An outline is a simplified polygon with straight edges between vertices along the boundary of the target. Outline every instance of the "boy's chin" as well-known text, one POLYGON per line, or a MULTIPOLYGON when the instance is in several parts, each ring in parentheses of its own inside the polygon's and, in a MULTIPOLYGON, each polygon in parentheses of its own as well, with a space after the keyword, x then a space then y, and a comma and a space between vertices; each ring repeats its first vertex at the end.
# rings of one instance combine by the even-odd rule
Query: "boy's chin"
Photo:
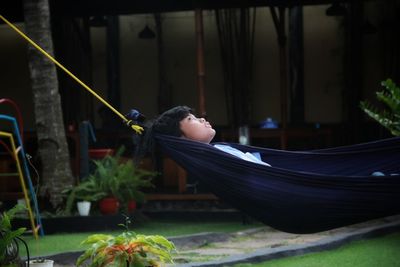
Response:
POLYGON ((215 132, 214 130, 214 134, 210 137, 208 142, 206 143, 210 143, 213 139, 215 136, 215 132))

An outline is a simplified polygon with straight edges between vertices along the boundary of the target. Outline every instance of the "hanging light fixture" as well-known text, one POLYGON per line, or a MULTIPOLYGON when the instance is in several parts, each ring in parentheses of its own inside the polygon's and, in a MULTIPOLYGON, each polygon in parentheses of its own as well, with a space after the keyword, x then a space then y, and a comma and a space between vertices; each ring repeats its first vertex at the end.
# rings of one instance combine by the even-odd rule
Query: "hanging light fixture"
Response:
POLYGON ((152 31, 148 25, 147 25, 139 32, 138 37, 141 39, 153 39, 155 38, 155 34, 153 30, 152 31))
POLYGON ((335 2, 334 4, 333 2, 331 6, 327 8, 326 13, 327 16, 342 16, 346 15, 346 10, 345 6, 344 6, 340 3, 335 2))

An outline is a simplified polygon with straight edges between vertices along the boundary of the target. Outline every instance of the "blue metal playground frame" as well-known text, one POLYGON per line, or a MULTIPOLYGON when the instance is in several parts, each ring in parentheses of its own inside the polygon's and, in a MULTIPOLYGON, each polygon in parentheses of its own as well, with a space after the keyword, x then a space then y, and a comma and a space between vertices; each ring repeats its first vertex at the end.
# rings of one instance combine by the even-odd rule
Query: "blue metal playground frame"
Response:
MULTIPOLYGON (((36 221, 36 225, 39 226, 39 232, 41 236, 44 236, 44 231, 39 210, 36 194, 33 186, 28 166, 27 162, 26 155, 18 126, 17 121, 14 117, 2 114, 0 114, 0 120, 4 120, 10 122, 12 125, 13 134, 16 138, 16 141, 17 145, 20 149, 20 153, 18 153, 19 156, 22 163, 23 169, 25 175, 25 179, 28 185, 31 198, 33 205, 35 216, 36 221)), ((31 230, 35 231, 35 229, 31 230)))

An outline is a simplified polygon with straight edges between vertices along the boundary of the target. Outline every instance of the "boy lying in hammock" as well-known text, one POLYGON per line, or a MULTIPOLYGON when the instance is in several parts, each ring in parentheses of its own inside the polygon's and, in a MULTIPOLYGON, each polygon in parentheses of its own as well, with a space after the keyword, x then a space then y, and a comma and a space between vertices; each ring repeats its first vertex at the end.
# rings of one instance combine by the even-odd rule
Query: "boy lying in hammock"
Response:
MULTIPOLYGON (((146 129, 144 138, 140 149, 147 151, 151 150, 154 142, 153 134, 162 134, 185 138, 204 143, 209 144, 214 137, 216 132, 212 127, 210 123, 203 118, 198 118, 192 114, 192 110, 186 106, 177 106, 166 111, 153 121, 151 125, 146 129)), ((245 153, 228 145, 217 144, 213 147, 235 156, 248 161, 269 166, 269 164, 264 162, 256 156, 248 152, 245 153)))

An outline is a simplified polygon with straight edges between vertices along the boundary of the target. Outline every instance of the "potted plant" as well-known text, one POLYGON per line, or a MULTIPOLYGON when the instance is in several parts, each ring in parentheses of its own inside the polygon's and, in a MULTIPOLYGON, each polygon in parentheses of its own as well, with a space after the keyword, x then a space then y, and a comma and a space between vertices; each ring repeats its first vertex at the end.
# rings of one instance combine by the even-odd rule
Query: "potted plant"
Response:
POLYGON ((19 248, 18 244, 16 240, 25 232, 26 228, 19 228, 15 230, 12 229, 11 221, 17 212, 25 210, 25 206, 18 204, 11 209, 0 214, 0 266, 21 266, 22 264, 19 255, 19 248))
POLYGON ((99 203, 100 211, 104 214, 114 214, 118 211, 120 204, 126 211, 128 206, 128 202, 132 200, 141 201, 144 199, 144 193, 140 190, 143 188, 152 186, 151 180, 155 175, 155 173, 143 170, 135 166, 132 160, 122 160, 121 156, 124 151, 124 147, 121 147, 117 152, 115 156, 108 155, 102 159, 98 160, 94 160, 95 168, 95 172, 88 178, 94 180, 99 189, 99 192, 103 192, 105 196, 99 203))
POLYGON ((91 202, 86 200, 82 200, 84 201, 77 201, 77 206, 78 212, 80 216, 88 216, 90 212, 91 204, 91 202))
POLYGON ((66 210, 69 215, 75 202, 77 206, 78 211, 81 216, 88 216, 90 211, 91 203, 99 200, 106 196, 106 194, 103 190, 99 185, 97 180, 93 177, 89 177, 82 181, 76 186, 72 188, 65 191, 68 195, 66 203, 66 210))
POLYGON ((161 263, 174 263, 171 254, 175 249, 175 245, 164 237, 159 235, 143 235, 130 231, 126 228, 127 230, 116 236, 101 234, 96 234, 90 236, 81 243, 84 245, 91 245, 77 260, 76 265, 79 266, 89 259, 90 261, 88 267, 125 267, 130 266, 151 267, 160 266, 161 263))
POLYGON ((152 178, 156 176, 157 173, 138 168, 131 159, 119 164, 119 170, 117 176, 119 180, 119 189, 114 193, 121 205, 121 209, 125 212, 129 213, 136 209, 137 203, 142 203, 145 199, 145 194, 142 190, 153 186, 152 182, 152 178))

